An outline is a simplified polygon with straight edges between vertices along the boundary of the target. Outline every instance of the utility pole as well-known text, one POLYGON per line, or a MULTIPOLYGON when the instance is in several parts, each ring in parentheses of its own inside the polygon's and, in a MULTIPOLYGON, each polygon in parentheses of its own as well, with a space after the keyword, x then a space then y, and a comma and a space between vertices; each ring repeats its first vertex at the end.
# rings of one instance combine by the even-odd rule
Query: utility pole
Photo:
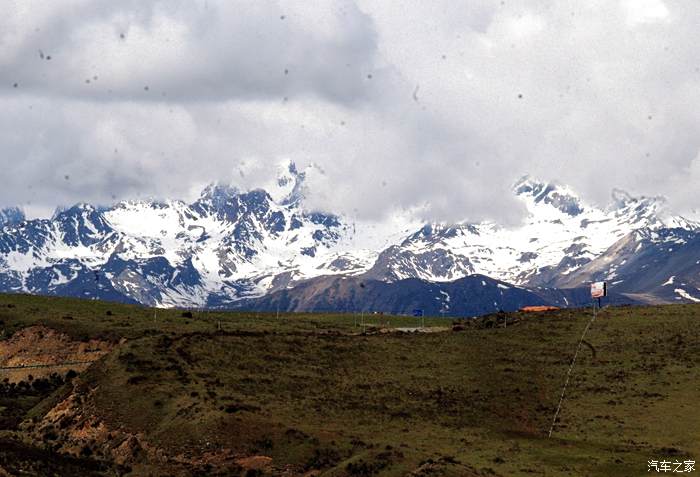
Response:
MULTIPOLYGON (((597 308, 596 307, 596 303, 594 300, 593 305, 593 319, 595 322, 597 308)), ((598 308, 600 308, 600 298, 598 298, 598 308)))
POLYGON ((593 316, 584 329, 569 367, 566 376, 559 400, 548 434, 548 438, 551 438, 559 414, 563 403, 567 387, 582 344, 589 329, 592 324, 596 319, 597 312, 596 307, 596 301, 594 296, 593 303, 593 316))

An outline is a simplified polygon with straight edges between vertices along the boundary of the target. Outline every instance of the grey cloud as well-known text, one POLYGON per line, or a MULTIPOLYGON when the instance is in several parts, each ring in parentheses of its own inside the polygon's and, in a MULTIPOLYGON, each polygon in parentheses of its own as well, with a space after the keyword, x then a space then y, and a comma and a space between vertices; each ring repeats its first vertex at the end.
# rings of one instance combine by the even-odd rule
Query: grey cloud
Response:
POLYGON ((102 0, 94 2, 73 2, 73 8, 62 8, 61 2, 39 5, 36 24, 23 18, 15 25, 21 32, 12 51, 0 56, 0 83, 7 89, 16 83, 33 94, 50 94, 92 100, 174 101, 283 98, 298 95, 316 95, 335 102, 354 102, 367 97, 366 79, 368 74, 379 75, 373 63, 377 37, 371 20, 350 2, 331 2, 316 5, 317 13, 327 25, 314 24, 314 16, 276 2, 200 2, 155 0, 138 2, 115 2, 102 0), (333 29, 326 32, 321 26, 333 29))
POLYGON ((379 219, 397 209, 410 209, 427 219, 517 221, 522 211, 509 194, 510 185, 524 173, 570 184, 589 201, 605 203, 615 186, 639 194, 668 196, 671 207, 684 214, 697 207, 694 191, 700 184, 699 138, 700 63, 696 51, 700 4, 679 0, 564 2, 559 1, 485 2, 331 2, 173 1, 125 2, 69 0, 31 4, 26 13, 14 12, 0 21, 0 168, 10 180, 0 191, 1 205, 26 204, 47 208, 79 201, 105 202, 141 196, 188 198, 209 181, 232 182, 243 188, 265 185, 281 160, 292 159, 301 167, 314 163, 326 173, 310 174, 308 206, 379 219), (412 97, 419 83, 419 101, 412 97))

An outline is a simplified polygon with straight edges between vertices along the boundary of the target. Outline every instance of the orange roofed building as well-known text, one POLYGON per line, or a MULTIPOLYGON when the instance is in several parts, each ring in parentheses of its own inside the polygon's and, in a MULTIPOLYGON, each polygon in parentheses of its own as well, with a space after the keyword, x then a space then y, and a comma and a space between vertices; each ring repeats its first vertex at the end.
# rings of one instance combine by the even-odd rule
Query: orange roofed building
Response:
POLYGON ((524 312, 541 312, 559 310, 560 308, 558 307, 541 305, 543 306, 528 306, 520 308, 519 311, 524 312))

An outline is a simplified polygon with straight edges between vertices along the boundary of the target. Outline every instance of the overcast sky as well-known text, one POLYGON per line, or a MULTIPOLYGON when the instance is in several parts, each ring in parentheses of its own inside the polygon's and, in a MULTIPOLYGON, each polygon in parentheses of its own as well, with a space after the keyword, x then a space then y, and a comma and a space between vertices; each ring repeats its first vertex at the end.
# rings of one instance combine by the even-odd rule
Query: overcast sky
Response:
POLYGON ((0 206, 21 205, 35 216, 80 201, 102 204, 138 197, 193 199, 207 182, 221 181, 249 189, 267 183, 281 161, 293 159, 301 169, 310 165, 308 206, 377 219, 399 208, 418 208, 425 217, 446 221, 490 219, 513 222, 523 213, 508 190, 523 173, 571 185, 588 201, 606 203, 614 186, 638 194, 667 196, 675 211, 691 215, 698 202, 700 179, 700 3, 696 0, 507 1, 378 1, 85 0, 5 0, 0 18, 0 206))

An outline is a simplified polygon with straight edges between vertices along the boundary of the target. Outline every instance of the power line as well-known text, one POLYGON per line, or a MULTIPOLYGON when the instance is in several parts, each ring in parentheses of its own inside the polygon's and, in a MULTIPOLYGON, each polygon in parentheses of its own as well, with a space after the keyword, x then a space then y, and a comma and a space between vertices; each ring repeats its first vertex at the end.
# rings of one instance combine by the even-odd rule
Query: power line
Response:
POLYGON ((551 438, 554 428, 564 400, 565 394, 572 372, 574 366, 582 344, 591 325, 596 318, 596 307, 594 301, 593 308, 593 316, 586 326, 581 336, 576 350, 568 370, 557 408, 549 430, 548 437, 551 438))

